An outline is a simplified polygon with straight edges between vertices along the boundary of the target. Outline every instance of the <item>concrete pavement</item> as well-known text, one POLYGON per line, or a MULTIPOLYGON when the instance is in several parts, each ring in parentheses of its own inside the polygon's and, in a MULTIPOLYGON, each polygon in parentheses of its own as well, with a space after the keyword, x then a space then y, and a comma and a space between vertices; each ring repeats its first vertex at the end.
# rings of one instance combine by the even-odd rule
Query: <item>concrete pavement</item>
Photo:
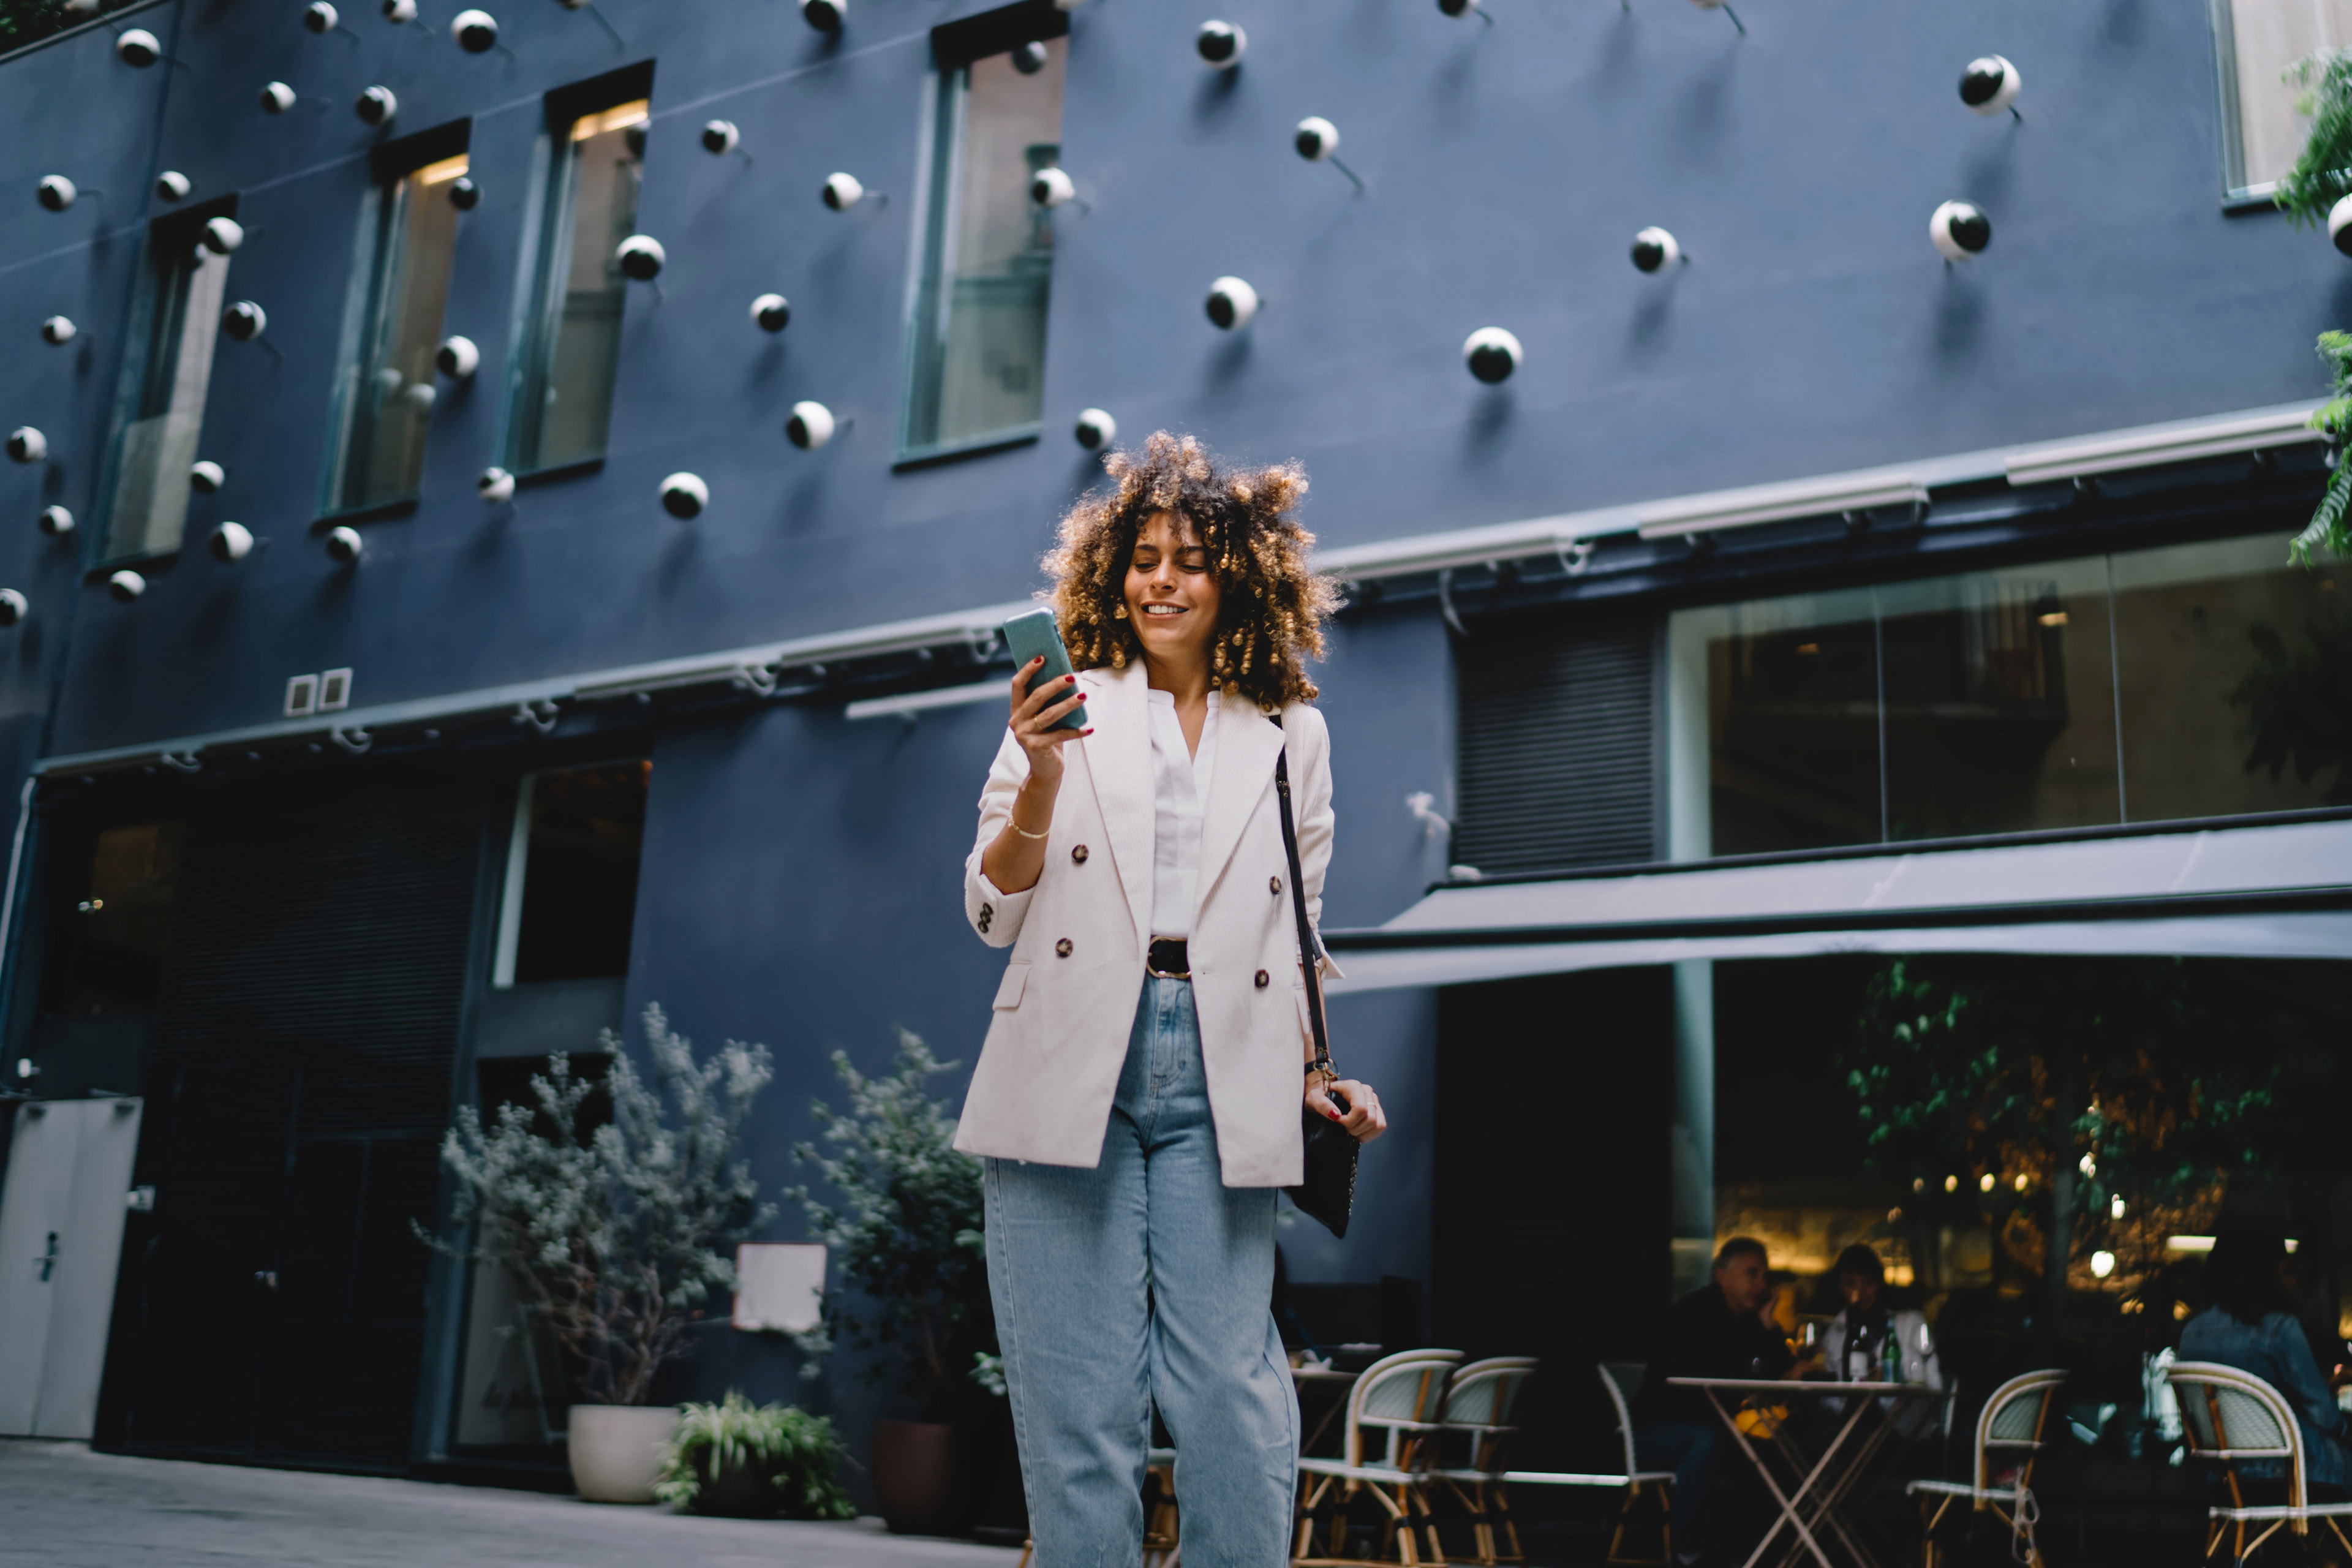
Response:
POLYGON ((500 1568, 521 1563, 571 1568, 1015 1568, 1018 1552, 965 1542, 888 1536, 877 1519, 841 1523, 704 1519, 677 1515, 665 1509, 591 1505, 573 1499, 493 1489, 94 1455, 83 1445, 0 1439, 0 1563, 64 1568, 217 1568, 238 1563, 325 1568, 500 1568))

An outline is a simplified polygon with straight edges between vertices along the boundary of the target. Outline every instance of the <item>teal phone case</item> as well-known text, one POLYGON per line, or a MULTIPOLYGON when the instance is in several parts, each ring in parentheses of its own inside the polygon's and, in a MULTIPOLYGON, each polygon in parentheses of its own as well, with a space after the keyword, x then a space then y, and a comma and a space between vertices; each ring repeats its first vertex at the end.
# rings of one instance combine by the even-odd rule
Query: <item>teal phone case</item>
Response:
MULTIPOLYGON (((1052 611, 1042 607, 1008 619, 1003 626, 1004 639, 1017 668, 1025 667, 1032 659, 1043 656, 1045 663, 1025 689, 1034 692, 1040 683, 1072 674, 1072 666, 1052 611)), ((1088 721, 1084 702, 1055 724, 1055 729, 1084 729, 1088 721)))

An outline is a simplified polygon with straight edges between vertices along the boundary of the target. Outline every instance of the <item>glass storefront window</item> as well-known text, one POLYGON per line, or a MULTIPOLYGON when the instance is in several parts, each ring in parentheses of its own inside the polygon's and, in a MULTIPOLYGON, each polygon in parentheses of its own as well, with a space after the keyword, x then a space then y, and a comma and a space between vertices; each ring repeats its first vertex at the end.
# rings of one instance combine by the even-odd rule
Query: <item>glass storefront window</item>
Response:
POLYGON ((2315 571, 2291 566, 2278 540, 2259 536, 2116 556, 2115 595, 2124 763, 2130 818, 2140 821, 2296 809, 2352 802, 2352 768, 2345 765, 2345 709, 2352 695, 2352 565, 2337 563, 2315 571))
POLYGON ((461 153, 410 171, 384 184, 375 221, 365 322, 344 390, 344 441, 330 504, 332 510, 360 509, 409 497, 417 489, 437 386, 435 361, 457 239, 459 211, 446 197, 448 184, 466 173, 467 159, 461 153))
POLYGON ((621 976, 627 969, 652 763, 635 761, 534 773, 520 782, 492 982, 499 986, 621 976))
POLYGON ((1888 840, 1910 840, 2116 823, 2119 818, 2114 697, 2104 564, 2096 560, 1891 585, 1878 591, 1884 664, 1888 840))
POLYGON ((1879 664, 1870 590, 1765 600, 1687 613, 1691 631, 1703 637, 1706 680, 1707 794, 1713 855, 1736 855, 1872 843, 1883 837, 1878 721, 1879 664))
POLYGON ((909 374, 900 437, 901 458, 914 458, 1027 432, 1039 422, 1054 233, 1054 213, 1029 199, 1031 176, 1058 162, 1066 39, 1045 40, 1045 62, 1032 72, 1017 68, 1013 53, 994 54, 940 72, 919 283, 909 326, 909 374))
POLYGON ((2232 816, 2352 803, 2341 703, 2352 676, 2352 566, 2290 567, 2281 540, 2262 536, 1676 612, 1669 627, 1669 835, 1677 859, 2232 816))
POLYGON ((600 458, 606 450, 627 284, 615 261, 618 246, 635 231, 650 100, 639 98, 552 126, 551 179, 545 197, 535 322, 516 387, 508 466, 520 474, 600 458))

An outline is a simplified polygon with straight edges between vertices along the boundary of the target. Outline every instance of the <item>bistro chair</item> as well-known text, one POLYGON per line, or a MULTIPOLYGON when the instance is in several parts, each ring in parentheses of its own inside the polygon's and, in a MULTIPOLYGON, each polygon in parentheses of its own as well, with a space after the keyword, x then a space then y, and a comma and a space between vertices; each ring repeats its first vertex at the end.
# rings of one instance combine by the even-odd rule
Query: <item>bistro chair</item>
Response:
POLYGON ((2218 1469, 2230 1500, 2208 1509, 2210 1526, 2206 1557, 2210 1560, 2224 1538, 2233 1534, 2233 1558, 2241 1564, 2284 1525, 2298 1537, 2307 1535, 2310 1520, 2323 1520, 2348 1552, 2352 1549, 2340 1521, 2352 1515, 2352 1502, 2313 1503, 2307 1497, 2304 1440, 2291 1406, 2270 1383, 2247 1372, 2220 1363, 2177 1362, 2166 1374, 2178 1400, 2189 1453, 2218 1469), (2284 1503, 2248 1505, 2239 1469, 2241 1462, 2282 1462, 2286 1474, 2284 1503), (2248 1526, 2261 1527, 2249 1542, 2248 1526))
MULTIPOLYGON (((1180 1568, 1181 1553, 1178 1534, 1178 1510, 1173 1489, 1173 1470, 1177 1455, 1173 1448, 1153 1448, 1147 1451, 1147 1484, 1157 1482, 1156 1497, 1147 1515, 1142 1544, 1141 1568, 1180 1568)), ((1034 1551, 1034 1536, 1024 1540, 1023 1552, 1015 1568, 1029 1568, 1034 1551)))
POLYGON ((1521 1545, 1509 1515, 1503 1473, 1507 1440, 1517 1432, 1514 1412, 1538 1363, 1533 1357, 1496 1357, 1464 1365, 1454 1372, 1447 1389, 1439 1442, 1456 1436, 1464 1438, 1467 1465, 1432 1471, 1471 1516, 1478 1564, 1524 1562, 1521 1545), (1508 1540, 1509 1552, 1498 1556, 1496 1526, 1498 1521, 1508 1540))
POLYGON ((2045 1445, 2043 1434, 2054 1396, 2068 1374, 2062 1369, 2045 1369, 2021 1374, 1998 1386, 1987 1401, 1977 1422, 1970 1480, 1966 1483, 1930 1479, 1910 1481, 1906 1492, 1919 1499, 1923 1522, 1922 1568, 1936 1568, 1938 1544, 1935 1531, 1954 1502, 1967 1499, 1973 1513, 1992 1512, 2023 1542, 2027 1568, 2044 1568, 2032 1535, 2038 1510, 2029 1485, 2034 1460, 2045 1445), (2022 1453, 2022 1460, 2004 1469, 1995 1470, 1996 1449, 2005 1456, 2022 1453))
MULTIPOLYGON (((1622 1472, 1590 1473, 1501 1469, 1486 1473, 1487 1496, 1493 1500, 1515 1554, 1520 1550, 1515 1526, 1508 1517, 1504 1489, 1508 1486, 1561 1486, 1625 1489, 1605 1561, 1613 1564, 1667 1564, 1673 1562, 1672 1524, 1672 1471, 1640 1470, 1636 1458, 1631 1406, 1645 1378, 1646 1366, 1637 1363, 1601 1363, 1596 1368, 1605 1392, 1616 1412, 1618 1433, 1623 1448, 1622 1472), (1644 1495, 1655 1498, 1659 1505, 1661 1541, 1659 1554, 1649 1559, 1623 1555, 1623 1539, 1634 1506, 1644 1495)), ((1481 1556, 1482 1563, 1497 1560, 1491 1556, 1481 1556)))
POLYGON ((1294 1563, 1331 1565, 1357 1562, 1342 1555, 1348 1531, 1349 1505, 1360 1492, 1370 1492, 1385 1512, 1379 1531, 1378 1560, 1415 1565, 1423 1561, 1414 1532, 1424 1532, 1431 1563, 1444 1563, 1427 1490, 1448 1379, 1463 1358, 1460 1351, 1424 1348, 1383 1357, 1363 1372, 1349 1390, 1340 1458, 1300 1458, 1294 1563), (1326 1556, 1311 1556, 1318 1510, 1329 1510, 1326 1556), (1377 1457, 1368 1454, 1368 1436, 1381 1443, 1377 1457))

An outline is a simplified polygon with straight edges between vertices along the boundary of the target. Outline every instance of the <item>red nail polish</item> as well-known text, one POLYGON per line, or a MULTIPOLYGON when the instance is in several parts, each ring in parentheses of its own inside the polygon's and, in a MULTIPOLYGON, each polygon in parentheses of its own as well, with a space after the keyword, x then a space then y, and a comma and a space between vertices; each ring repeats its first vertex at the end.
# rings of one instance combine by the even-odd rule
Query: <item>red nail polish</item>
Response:
POLYGON ((1336 1121, 1343 1121, 1345 1118, 1336 1111, 1327 1111, 1326 1114, 1332 1120, 1336 1121))

